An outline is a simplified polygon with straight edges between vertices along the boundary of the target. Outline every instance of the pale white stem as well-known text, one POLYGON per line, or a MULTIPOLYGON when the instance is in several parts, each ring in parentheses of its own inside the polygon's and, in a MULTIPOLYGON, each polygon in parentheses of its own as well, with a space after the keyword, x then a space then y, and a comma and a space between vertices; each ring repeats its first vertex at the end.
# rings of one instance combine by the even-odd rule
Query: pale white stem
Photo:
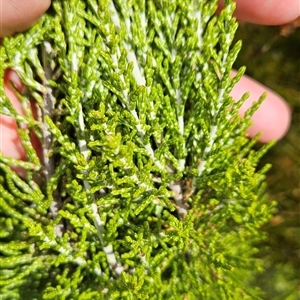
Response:
MULTIPOLYGON (((51 116, 52 112, 55 107, 56 98, 53 95, 53 91, 49 83, 53 76, 53 69, 51 63, 53 53, 52 52, 53 50, 49 42, 46 41, 43 43, 42 58, 44 70, 44 75, 43 84, 45 88, 45 92, 43 97, 44 101, 43 105, 43 109, 38 109, 39 118, 41 118, 43 125, 42 131, 43 139, 43 162, 45 167, 44 172, 47 183, 55 171, 55 165, 53 157, 50 157, 49 152, 51 148, 53 138, 51 133, 49 127, 45 121, 45 116, 51 116)), ((62 206, 62 202, 60 194, 57 188, 53 196, 53 200, 51 204, 49 209, 52 215, 53 220, 57 217, 59 210, 62 206)), ((55 231, 58 236, 62 237, 64 227, 62 222, 61 222, 55 226, 55 231)))
MULTIPOLYGON (((211 151, 215 141, 217 133, 218 128, 217 125, 213 125, 211 128, 209 139, 209 143, 205 148, 201 159, 197 167, 198 173, 198 177, 200 177, 203 173, 205 169, 207 162, 207 156, 211 151)), ((216 108, 214 108, 212 112, 213 122, 211 123, 215 124, 216 120, 217 114, 222 105, 222 100, 224 96, 225 90, 226 89, 220 88, 217 100, 216 108)), ((225 53, 222 60, 223 65, 225 64, 227 59, 228 55, 225 53)), ((196 180, 194 177, 193 180, 193 188, 192 188, 194 191, 195 187, 196 180)))
POLYGON ((198 2, 199 1, 195 1, 194 6, 195 14, 194 14, 196 21, 197 19, 198 25, 197 30, 198 46, 198 51, 201 52, 202 44, 202 39, 203 29, 201 25, 202 21, 202 16, 201 12, 196 6, 196 2, 198 2))
POLYGON ((117 261, 115 254, 114 254, 112 245, 109 245, 103 248, 103 249, 106 255, 108 263, 110 267, 118 276, 122 273, 124 269, 120 263, 118 262, 117 261))
MULTIPOLYGON (((129 43, 124 42, 124 46, 127 51, 127 62, 133 62, 134 67, 132 74, 136 81, 139 86, 145 86, 146 82, 145 78, 142 74, 142 69, 138 62, 135 52, 131 50, 129 43)), ((144 137, 145 133, 136 110, 129 110, 130 112, 137 122, 136 129, 142 142, 144 137)), ((112 0, 110 6, 112 13, 112 20, 116 27, 120 28, 120 19, 117 11, 112 0)), ((156 166, 163 170, 161 162, 156 159, 152 148, 150 144, 146 144, 144 147, 150 156, 153 160, 156 166)), ((125 23, 126 28, 129 34, 131 33, 131 23, 128 18, 125 23)), ((128 104, 130 101, 129 95, 127 89, 123 90, 123 95, 128 104)), ((113 63, 117 66, 118 64, 118 59, 116 55, 113 55, 113 63)), ((125 80, 122 74, 119 79, 125 84, 125 80)), ((145 20, 143 20, 143 24, 146 24, 145 20)), ((119 70, 116 66, 116 71, 117 72, 119 70)), ((117 53, 120 52, 118 49, 117 53)), ((152 107, 154 107, 152 102, 152 107)))
MULTIPOLYGON (((93 219, 94 224, 97 231, 97 235, 104 250, 105 249, 104 244, 103 238, 102 236, 105 230, 99 214, 96 202, 93 195, 90 192, 90 184, 85 180, 82 182, 87 193, 91 195, 93 199, 93 203, 91 204, 91 208, 93 219)), ((78 142, 80 151, 86 160, 87 162, 89 159, 89 153, 86 141, 84 138, 84 134, 85 126, 83 113, 81 103, 79 103, 79 109, 78 124, 82 137, 78 142)), ((108 263, 111 258, 107 255, 107 257, 108 263)))
MULTIPOLYGON (((185 111, 181 112, 182 99, 181 98, 181 90, 177 89, 176 92, 176 97, 177 111, 177 115, 178 129, 181 136, 184 137, 184 115, 183 117, 184 112, 185 111)), ((185 159, 181 158, 180 160, 179 158, 179 163, 178 167, 180 172, 184 170, 185 164, 185 159)), ((183 154, 185 152, 186 148, 185 142, 183 142, 182 147, 183 154)))
POLYGON ((169 184, 169 188, 173 191, 174 197, 175 202, 177 206, 178 215, 184 218, 187 214, 187 207, 184 202, 183 193, 182 188, 179 182, 175 182, 173 181, 169 184))
POLYGON ((133 62, 134 67, 133 70, 133 76, 139 86, 144 86, 146 85, 146 81, 144 77, 141 72, 137 58, 134 52, 130 50, 130 46, 127 44, 125 44, 125 47, 127 51, 127 61, 129 62, 133 62))

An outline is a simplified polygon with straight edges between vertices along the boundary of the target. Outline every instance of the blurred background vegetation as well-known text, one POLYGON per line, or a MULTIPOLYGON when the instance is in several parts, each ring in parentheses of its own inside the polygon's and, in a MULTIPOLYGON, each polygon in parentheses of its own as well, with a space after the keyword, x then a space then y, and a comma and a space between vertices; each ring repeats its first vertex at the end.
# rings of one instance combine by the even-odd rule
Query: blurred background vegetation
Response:
POLYGON ((277 213, 265 228, 269 236, 265 244, 258 246, 263 250, 264 266, 265 270, 257 280, 257 284, 265 291, 265 299, 280 300, 300 300, 300 178, 300 17, 292 23, 282 26, 261 26, 241 23, 236 38, 243 40, 243 48, 236 63, 235 68, 245 65, 247 69, 246 74, 254 78, 274 90, 287 100, 293 110, 293 120, 289 131, 286 137, 275 145, 263 159, 262 164, 271 163, 274 167, 269 171, 267 179, 270 201, 275 200, 278 204, 277 213))

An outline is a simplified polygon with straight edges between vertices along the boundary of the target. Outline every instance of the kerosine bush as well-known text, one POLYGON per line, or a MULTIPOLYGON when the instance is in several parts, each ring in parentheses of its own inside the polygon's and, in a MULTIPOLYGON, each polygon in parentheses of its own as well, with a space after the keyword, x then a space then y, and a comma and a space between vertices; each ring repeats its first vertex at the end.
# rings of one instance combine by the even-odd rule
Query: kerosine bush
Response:
POLYGON ((273 206, 268 204, 264 192, 265 173, 269 166, 257 171, 258 161, 269 146, 257 151, 251 150, 257 139, 249 140, 245 132, 250 124, 250 118, 262 99, 249 110, 243 119, 238 116, 238 110, 247 96, 235 102, 228 94, 244 72, 242 67, 233 79, 230 71, 241 46, 241 42, 231 45, 238 25, 232 15, 235 6, 228 0, 223 11, 216 16, 217 1, 191 0, 134 0, 130 1, 94 0, 53 0, 51 11, 26 33, 4 39, 1 50, 0 79, 6 68, 14 68, 26 86, 26 93, 20 96, 25 115, 18 115, 4 93, 4 84, 2 79, 0 113, 16 118, 27 157, 26 163, 0 155, 0 292, 2 299, 258 299, 261 291, 251 285, 251 281, 260 269, 260 261, 254 257, 258 250, 254 246, 265 237, 260 228, 271 217, 273 206), (40 161, 30 142, 32 131, 41 140, 44 161, 40 161), (21 178, 11 169, 11 165, 21 166, 27 171, 26 178, 21 178), (36 119, 29 107, 33 98, 37 104, 36 119))

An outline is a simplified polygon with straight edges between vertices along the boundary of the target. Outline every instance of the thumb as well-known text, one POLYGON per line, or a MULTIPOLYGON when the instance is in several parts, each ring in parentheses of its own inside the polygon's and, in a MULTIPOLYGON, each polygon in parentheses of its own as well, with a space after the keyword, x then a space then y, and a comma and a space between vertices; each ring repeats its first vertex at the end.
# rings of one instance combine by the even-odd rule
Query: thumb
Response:
POLYGON ((36 22, 43 13, 49 8, 51 1, 49 0, 1 0, 0 5, 0 38, 6 36, 12 35, 17 32, 23 31, 27 29, 36 22))

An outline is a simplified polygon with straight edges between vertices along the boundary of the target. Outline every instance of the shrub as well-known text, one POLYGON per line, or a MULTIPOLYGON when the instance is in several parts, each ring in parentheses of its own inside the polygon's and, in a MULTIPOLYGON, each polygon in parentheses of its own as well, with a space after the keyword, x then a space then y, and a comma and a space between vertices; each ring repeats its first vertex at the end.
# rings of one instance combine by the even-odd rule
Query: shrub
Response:
POLYGON ((258 299, 261 291, 251 285, 251 280, 260 269, 260 261, 254 257, 258 250, 254 245, 265 237, 259 228, 270 218, 273 208, 266 202, 264 178, 269 165, 260 170, 255 167, 270 144, 257 151, 251 150, 257 139, 249 140, 245 133, 250 124, 250 118, 261 102, 262 98, 249 110, 243 119, 238 116, 238 110, 248 95, 235 102, 228 94, 243 74, 244 68, 240 69, 235 77, 231 77, 232 66, 241 46, 241 42, 231 45, 238 25, 232 15, 235 6, 228 0, 223 11, 216 16, 217 1, 191 0, 148 1, 76 0, 62 1, 54 0, 50 11, 30 30, 13 38, 5 38, 1 49, 1 76, 7 67, 16 70, 26 86, 26 94, 20 95, 25 112, 23 116, 17 114, 4 93, 3 80, 1 84, 1 113, 15 118, 28 156, 26 162, 0 156, 0 238, 0 293, 4 299, 258 299), (40 139, 43 149, 42 164, 29 141, 32 131, 40 139), (11 169, 11 165, 22 166, 28 173, 23 180, 11 169), (33 115, 29 103, 34 98, 37 104, 37 119, 33 115))

